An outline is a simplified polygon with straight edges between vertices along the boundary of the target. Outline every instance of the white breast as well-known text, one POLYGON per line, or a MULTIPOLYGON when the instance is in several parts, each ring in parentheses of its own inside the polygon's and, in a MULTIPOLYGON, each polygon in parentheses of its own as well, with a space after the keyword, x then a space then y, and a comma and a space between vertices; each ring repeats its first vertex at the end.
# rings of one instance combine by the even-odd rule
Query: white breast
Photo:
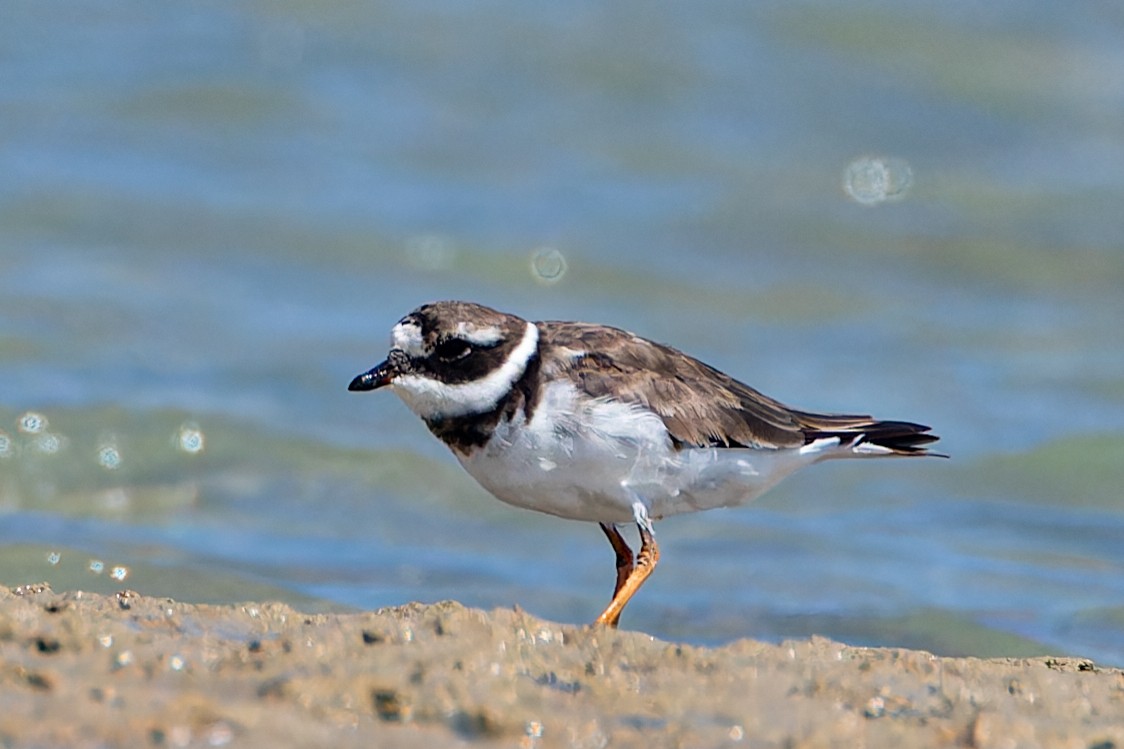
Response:
POLYGON ((465 469, 496 497, 511 504, 576 520, 623 523, 633 520, 633 502, 641 501, 653 518, 686 512, 747 503, 796 469, 833 454, 838 448, 838 440, 823 440, 803 448, 774 450, 707 448, 676 450, 660 417, 643 407, 623 404, 612 400, 583 398, 569 381, 548 383, 529 423, 520 411, 511 421, 500 423, 489 444, 467 456, 457 455, 465 469))

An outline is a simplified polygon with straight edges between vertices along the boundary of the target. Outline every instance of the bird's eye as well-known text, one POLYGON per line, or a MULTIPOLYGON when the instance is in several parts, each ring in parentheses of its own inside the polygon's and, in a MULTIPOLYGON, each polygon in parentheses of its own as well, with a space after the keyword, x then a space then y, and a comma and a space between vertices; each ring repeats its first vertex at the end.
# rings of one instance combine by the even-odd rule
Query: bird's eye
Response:
POLYGON ((436 348, 435 352, 438 358, 444 361, 452 361, 464 358, 472 352, 472 348, 470 344, 461 339, 453 338, 440 343, 436 348))

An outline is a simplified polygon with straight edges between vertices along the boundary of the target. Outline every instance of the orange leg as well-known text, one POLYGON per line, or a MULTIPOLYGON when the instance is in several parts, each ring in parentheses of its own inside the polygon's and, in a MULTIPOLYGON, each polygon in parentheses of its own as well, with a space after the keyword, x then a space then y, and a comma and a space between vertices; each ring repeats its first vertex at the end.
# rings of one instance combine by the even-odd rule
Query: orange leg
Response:
MULTIPOLYGON (((608 606, 596 620, 595 624, 616 628, 623 609, 651 574, 659 561, 659 548, 650 529, 644 523, 638 523, 641 541, 641 546, 634 565, 631 565, 622 581, 621 553, 618 544, 628 548, 620 534, 610 526, 616 535, 616 539, 602 526, 618 554, 618 578, 617 587, 612 600, 608 606)), ((627 557, 631 557, 630 549, 627 557)))
POLYGON ((616 581, 613 593, 614 598, 616 596, 633 570, 634 562, 633 552, 614 524, 599 523, 600 527, 607 537, 616 555, 616 581))

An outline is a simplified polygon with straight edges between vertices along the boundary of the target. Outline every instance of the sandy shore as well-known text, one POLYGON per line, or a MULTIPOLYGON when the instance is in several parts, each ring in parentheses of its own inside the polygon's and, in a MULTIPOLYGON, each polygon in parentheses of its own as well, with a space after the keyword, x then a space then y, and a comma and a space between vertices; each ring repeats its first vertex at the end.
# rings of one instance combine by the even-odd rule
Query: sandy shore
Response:
POLYGON ((515 610, 478 611, 453 603, 411 605, 369 613, 312 615, 279 604, 193 605, 123 591, 116 596, 52 592, 41 585, 0 590, 0 746, 196 746, 362 746, 649 747, 814 747, 1124 747, 1124 672, 1073 659, 997 659, 945 658, 910 650, 855 648, 820 638, 773 645, 744 640, 714 649, 664 643, 638 632, 596 630, 547 622, 515 610))

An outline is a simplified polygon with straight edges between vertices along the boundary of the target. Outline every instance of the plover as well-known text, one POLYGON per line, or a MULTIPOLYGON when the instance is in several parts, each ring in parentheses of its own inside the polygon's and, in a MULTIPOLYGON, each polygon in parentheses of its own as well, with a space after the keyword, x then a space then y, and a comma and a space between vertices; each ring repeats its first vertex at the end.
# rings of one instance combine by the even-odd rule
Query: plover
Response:
POLYGON ((652 521, 677 514, 746 504, 798 469, 826 459, 936 455, 925 447, 938 439, 927 426, 911 422, 877 420, 865 415, 821 414, 790 408, 681 351, 611 326, 567 321, 532 322, 472 302, 442 301, 420 306, 393 326, 387 360, 351 380, 349 391, 367 391, 389 386, 452 451, 464 468, 487 490, 505 503, 570 519, 597 522, 616 552, 616 579, 613 598, 594 623, 616 627, 623 609, 656 567, 660 556, 652 521), (635 522, 641 546, 635 556, 617 526, 635 522))

